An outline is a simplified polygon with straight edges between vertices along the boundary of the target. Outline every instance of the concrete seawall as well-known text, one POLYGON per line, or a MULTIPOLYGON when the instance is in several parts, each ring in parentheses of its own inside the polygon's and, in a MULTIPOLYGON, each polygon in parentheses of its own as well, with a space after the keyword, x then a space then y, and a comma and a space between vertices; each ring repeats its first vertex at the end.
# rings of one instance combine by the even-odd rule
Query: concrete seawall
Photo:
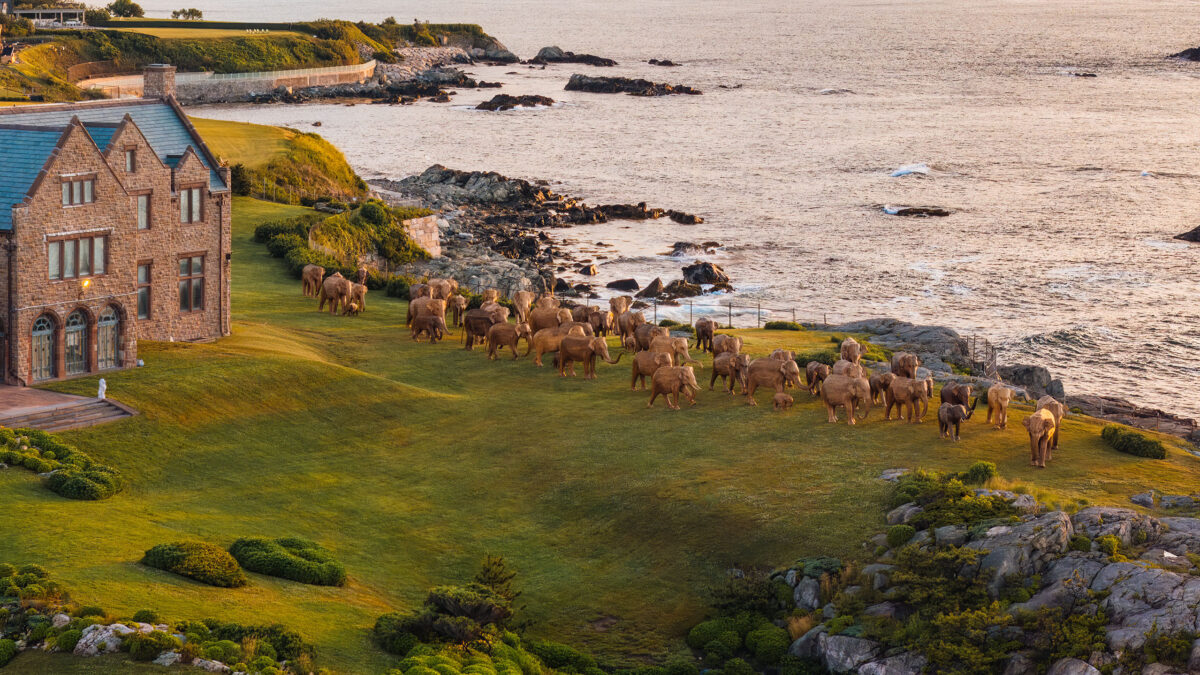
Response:
MULTIPOLYGON (((268 93, 280 87, 302 88, 316 86, 362 83, 374 77, 377 63, 373 60, 359 65, 293 70, 227 74, 201 73, 179 73, 176 77, 176 98, 183 104, 219 103, 248 101, 255 95, 268 93)), ((111 98, 136 98, 142 96, 144 89, 144 76, 139 74, 96 78, 79 81, 78 86, 84 89, 99 89, 111 98)))

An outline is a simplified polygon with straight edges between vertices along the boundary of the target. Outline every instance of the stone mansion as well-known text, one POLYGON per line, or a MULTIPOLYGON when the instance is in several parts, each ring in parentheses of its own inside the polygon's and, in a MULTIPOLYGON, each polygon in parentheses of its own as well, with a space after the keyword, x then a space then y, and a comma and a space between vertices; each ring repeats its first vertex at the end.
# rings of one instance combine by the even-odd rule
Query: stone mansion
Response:
POLYGON ((137 340, 192 341, 230 334, 231 191, 229 169, 220 165, 174 99, 175 68, 153 65, 146 70, 145 98, 0 108, 0 317, 0 352, 5 356, 4 382, 23 385, 134 366, 137 360, 137 340))

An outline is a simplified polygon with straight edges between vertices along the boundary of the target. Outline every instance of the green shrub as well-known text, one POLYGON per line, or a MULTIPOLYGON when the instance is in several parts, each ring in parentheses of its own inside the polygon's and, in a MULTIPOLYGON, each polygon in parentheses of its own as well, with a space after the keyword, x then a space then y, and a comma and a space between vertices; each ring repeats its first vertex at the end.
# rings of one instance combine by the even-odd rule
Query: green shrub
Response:
POLYGON ((242 656, 242 651, 239 645, 230 640, 219 640, 207 643, 203 647, 203 654, 206 659, 220 661, 226 663, 231 663, 239 661, 242 656))
POLYGON ((526 642, 526 649, 540 659, 546 666, 558 670, 564 670, 569 672, 582 673, 588 669, 598 667, 595 659, 574 649, 567 645, 549 641, 541 641, 533 640, 526 642))
POLYGON ((915 536, 916 532, 915 528, 906 524, 900 524, 890 527, 887 533, 887 541, 889 546, 893 548, 898 548, 906 544, 915 536))
POLYGON ((156 624, 160 621, 158 615, 155 611, 147 609, 137 611, 131 619, 136 622, 150 624, 156 624))
POLYGON ((228 550, 241 566, 249 571, 292 580, 313 585, 340 586, 346 584, 346 572, 344 566, 333 558, 331 553, 314 542, 297 538, 283 538, 272 540, 261 538, 239 538, 228 550))
POLYGON ((306 240, 310 226, 324 217, 319 214, 307 214, 284 220, 267 222, 256 226, 254 233, 254 241, 265 244, 280 234, 293 234, 306 240))
POLYGON ((106 612, 101 608, 97 606, 82 606, 75 612, 75 616, 80 617, 102 617, 106 616, 106 612))
POLYGON ((1091 549, 1091 540, 1086 535, 1080 534, 1074 534, 1069 541, 1069 550, 1084 552, 1089 552, 1091 549))
POLYGON ((83 500, 99 500, 108 498, 120 492, 123 488, 123 481, 114 469, 98 465, 94 465, 87 469, 63 468, 45 478, 44 484, 52 491, 64 497, 83 500))
POLYGON ((745 661, 739 658, 734 658, 725 662, 722 671, 725 675, 756 675, 756 671, 745 661))
POLYGON ((768 330, 802 331, 804 328, 797 323, 792 321, 769 321, 764 324, 764 328, 768 330))
POLYGON ((745 640, 746 648, 752 652, 759 663, 765 665, 777 665, 782 656, 786 654, 791 643, 790 635, 787 631, 772 624, 767 624, 748 633, 745 640))
POLYGON ((797 566, 805 577, 818 578, 824 574, 834 574, 839 572, 843 569, 844 565, 840 559, 827 556, 819 556, 815 557, 801 559, 797 561, 797 566))
POLYGON ((727 617, 723 617, 705 621, 698 624, 691 629, 686 638, 686 642, 691 649, 701 650, 710 642, 714 641, 724 632, 737 630, 733 620, 727 617))
POLYGON ((998 471, 995 463, 984 461, 977 461, 970 466, 962 475, 962 481, 967 484, 976 485, 981 485, 985 483, 990 479, 998 475, 998 471))
POLYGON ((916 636, 913 646, 929 660, 930 672, 947 673, 980 673, 999 672, 1009 657, 1009 652, 1020 644, 998 636, 1004 635, 999 630, 1013 623, 1013 617, 1002 610, 999 603, 994 603, 981 609, 949 613, 934 617, 927 627, 916 636))
POLYGON ((780 659, 779 670, 779 675, 825 675, 827 672, 823 665, 818 661, 811 659, 797 657, 790 655, 786 655, 780 659))
POLYGON ((281 233, 271 238, 267 245, 268 253, 274 257, 282 258, 290 251, 296 248, 307 247, 307 241, 299 235, 290 233, 281 233))
POLYGON ((949 525, 970 525, 991 520, 1000 520, 1015 517, 1017 510, 1006 500, 999 496, 983 495, 976 496, 956 476, 944 476, 935 472, 913 471, 899 478, 892 502, 897 505, 908 502, 915 502, 925 510, 911 519, 910 524, 919 529, 949 525))
POLYGON ((149 633, 136 632, 131 634, 122 641, 122 648, 128 648, 131 658, 136 661, 151 661, 164 651, 170 651, 181 648, 182 643, 178 638, 164 632, 155 630, 149 633))
POLYGON ((1164 459, 1166 455, 1166 448, 1160 441, 1151 438, 1132 429, 1111 423, 1103 428, 1101 434, 1103 440, 1111 447, 1117 451, 1141 457, 1156 459, 1164 459))
POLYGON ((55 644, 60 651, 67 652, 72 652, 82 635, 82 630, 78 629, 69 629, 59 634, 56 639, 55 644))
POLYGON ((806 366, 809 362, 814 361, 830 366, 834 365, 839 358, 839 353, 833 349, 827 349, 823 350, 810 350, 796 354, 796 362, 802 366, 806 366))
POLYGON ((217 546, 203 542, 186 541, 158 545, 148 550, 141 562, 148 566, 167 571, 218 587, 238 587, 247 584, 247 579, 235 559, 226 551, 217 546))
POLYGON ((264 645, 268 645, 274 650, 276 659, 291 661, 303 654, 312 655, 313 647, 304 641, 299 634, 279 624, 263 625, 245 625, 234 623, 224 623, 211 619, 207 619, 203 622, 210 628, 211 637, 217 640, 226 640, 240 644, 247 638, 253 638, 259 641, 259 651, 261 652, 264 645))
POLYGON ((1095 539, 1095 542, 1101 552, 1108 556, 1112 562, 1120 562, 1127 559, 1121 553, 1121 541, 1114 535, 1103 535, 1095 539))
POLYGON ((15 642, 10 639, 0 639, 0 667, 2 667, 9 663, 17 654, 17 650, 15 642))
POLYGON ((703 650, 704 656, 703 661, 706 666, 713 668, 719 668, 729 659, 733 657, 734 651, 725 642, 715 639, 704 645, 703 650))

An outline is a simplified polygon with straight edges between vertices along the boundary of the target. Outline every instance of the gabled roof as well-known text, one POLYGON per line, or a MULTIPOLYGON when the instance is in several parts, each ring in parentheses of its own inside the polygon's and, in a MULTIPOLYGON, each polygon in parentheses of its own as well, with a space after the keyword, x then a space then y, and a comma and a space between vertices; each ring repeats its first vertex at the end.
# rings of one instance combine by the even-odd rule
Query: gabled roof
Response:
POLYGON ((210 170, 210 186, 214 192, 229 190, 221 177, 216 161, 183 113, 172 100, 139 99, 130 101, 99 101, 78 103, 23 106, 0 108, 0 231, 12 228, 11 208, 26 197, 34 181, 73 118, 77 117, 103 153, 127 114, 136 125, 161 161, 172 168, 189 149, 194 151, 199 161, 210 170))

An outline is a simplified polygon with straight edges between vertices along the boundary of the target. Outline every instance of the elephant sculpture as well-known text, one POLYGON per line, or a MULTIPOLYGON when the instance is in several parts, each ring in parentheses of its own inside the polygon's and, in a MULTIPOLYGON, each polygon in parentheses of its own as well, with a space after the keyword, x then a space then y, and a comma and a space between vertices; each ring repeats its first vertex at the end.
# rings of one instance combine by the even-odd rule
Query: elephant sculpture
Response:
POLYGON ((467 308, 468 302, 465 296, 459 295, 454 295, 447 301, 447 305, 452 314, 453 325, 461 328, 463 315, 467 308))
POLYGON ((907 420, 911 423, 920 423, 927 412, 930 399, 933 393, 933 382, 931 377, 924 380, 915 380, 911 378, 897 377, 892 382, 885 395, 885 420, 889 420, 893 406, 897 409, 898 419, 905 419, 904 409, 908 408, 907 420))
POLYGON ((617 331, 620 336, 633 335, 635 330, 640 326, 647 324, 644 314, 638 311, 627 310, 617 316, 617 331))
POLYGON ((574 363, 578 361, 584 363, 585 379, 596 379, 596 358, 602 359, 605 363, 616 365, 621 358, 621 354, 617 355, 616 360, 610 357, 606 339, 592 336, 573 336, 569 335, 564 337, 560 343, 558 353, 559 375, 564 376, 569 368, 571 377, 575 377, 574 363))
POLYGON ((891 372, 873 374, 869 379, 872 403, 875 405, 882 405, 885 393, 897 376, 891 372))
POLYGON ((356 271, 356 276, 355 283, 365 285, 366 281, 368 277, 368 269, 364 266, 359 266, 356 271))
POLYGON ((531 310, 528 314, 528 319, 531 329, 535 333, 543 329, 557 327, 561 322, 558 308, 547 308, 539 307, 531 310))
POLYGON ((691 405, 695 405, 695 395, 699 389, 695 377, 693 368, 689 366, 665 366, 657 369, 651 377, 651 397, 646 407, 652 407, 656 396, 663 395, 670 409, 680 410, 678 403, 681 392, 691 405))
POLYGON ((509 317, 509 309, 498 303, 493 301, 483 303, 479 308, 499 317, 502 322, 506 322, 509 317))
POLYGON ((975 406, 970 401, 972 390, 972 385, 967 383, 949 382, 942 387, 940 394, 940 402, 957 405, 970 406, 973 410, 975 406))
POLYGON ((857 364, 861 358, 866 352, 866 348, 851 337, 847 337, 842 343, 840 347, 840 355, 841 359, 857 364))
POLYGON ((743 345, 743 338, 722 334, 718 334, 713 337, 712 346, 712 352, 714 356, 718 354, 728 352, 736 354, 740 352, 743 345))
POLYGON ((446 301, 440 299, 428 297, 422 297, 410 302, 408 306, 408 313, 406 319, 406 325, 410 323, 416 318, 420 316, 438 316, 444 319, 445 315, 446 301))
POLYGON ((811 394, 815 396, 819 394, 819 390, 822 383, 832 372, 829 365, 816 361, 810 361, 806 366, 805 377, 806 375, 806 384, 811 394))
POLYGON ((625 295, 627 296, 617 296, 609 299, 610 311, 614 317, 619 317, 631 308, 633 301, 633 297, 625 295))
POLYGON ((975 408, 956 403, 942 402, 939 408, 938 413, 939 437, 944 438, 951 437, 953 441, 958 441, 960 437, 960 426, 963 421, 970 419, 975 408))
POLYGON ((351 287, 351 292, 349 300, 343 310, 343 316, 352 312, 356 315, 365 311, 365 297, 367 293, 367 287, 361 283, 353 283, 351 287))
POLYGON ((1010 403, 1014 395, 1014 390, 998 384, 990 387, 987 391, 988 408, 987 413, 987 423, 995 425, 995 429, 1006 429, 1008 409, 1010 403))
POLYGON ((733 387, 735 383, 740 384, 743 394, 746 389, 746 380, 750 359, 748 355, 729 352, 724 352, 713 358, 713 371, 710 381, 710 390, 714 389, 716 378, 721 377, 727 393, 734 393, 733 387))
POLYGON ((821 384, 821 397, 826 407, 829 423, 836 423, 838 420, 836 412, 838 407, 844 407, 848 418, 847 422, 850 426, 856 424, 857 409, 860 404, 864 406, 864 412, 860 420, 865 420, 869 413, 871 404, 869 383, 866 378, 843 375, 831 374, 821 384))
POLYGON ((1023 423, 1027 430, 1030 438, 1031 465, 1041 468, 1045 468, 1050 455, 1053 439, 1057 431, 1054 415, 1049 409, 1043 408, 1024 419, 1023 423))
POLYGON ((652 339, 646 351, 665 353, 671 353, 676 363, 682 365, 686 363, 693 364, 698 367, 702 367, 701 363, 690 355, 688 348, 688 340, 685 338, 671 338, 668 332, 667 336, 660 335, 652 339))
POLYGON ((344 307, 349 302, 353 285, 339 273, 335 272, 324 280, 318 294, 319 304, 318 311, 322 311, 326 302, 330 303, 329 315, 334 315, 339 307, 344 307))
POLYGON ((831 374, 840 375, 856 378, 862 378, 867 377, 865 369, 860 364, 839 358, 832 367, 831 374))
POLYGON ((528 315, 533 303, 535 296, 531 291, 521 291, 513 292, 512 302, 518 323, 527 323, 529 319, 528 315))
POLYGON ((669 329, 665 327, 656 326, 652 324, 644 323, 637 326, 634 330, 632 334, 636 342, 636 351, 642 351, 649 350, 653 340, 660 337, 669 337, 670 333, 669 329))
POLYGON ((768 358, 784 361, 789 360, 795 360, 795 352, 791 350, 786 350, 781 348, 777 348, 771 352, 768 358))
POLYGON ((559 324, 560 330, 566 331, 568 329, 572 327, 578 327, 581 331, 582 329, 584 336, 595 337, 596 335, 591 323, 579 321, 566 321, 559 324))
MULTIPOLYGON (((1065 406, 1055 398, 1049 395, 1045 395, 1038 399, 1035 407, 1035 411, 1046 409, 1050 411, 1054 418, 1055 428, 1050 449, 1055 451, 1058 447, 1059 433, 1061 429, 1062 418, 1065 414, 1066 410, 1065 406)), ((1052 452, 1047 454, 1047 459, 1052 459, 1052 452)))
POLYGON ((745 392, 750 405, 757 405, 753 394, 759 386, 773 388, 777 392, 783 392, 786 385, 790 385, 798 387, 800 378, 799 368, 795 361, 782 361, 766 358, 760 358, 751 362, 747 369, 745 392))
POLYGON ((449 280, 445 279, 429 279, 427 283, 431 290, 432 297, 445 300, 449 298, 452 294, 452 286, 449 280))
POLYGON ((536 300, 536 307, 540 309, 555 309, 559 308, 560 304, 559 300, 550 292, 545 292, 536 300))
POLYGON ((482 304, 493 303, 498 302, 500 295, 499 291, 494 288, 488 288, 483 291, 482 298, 482 304))
POLYGON ((422 333, 428 334, 431 345, 442 339, 446 330, 446 325, 442 317, 426 315, 415 317, 411 323, 412 340, 417 341, 422 333))
POLYGON ((473 350, 476 341, 484 342, 488 332, 492 326, 504 322, 498 314, 476 308, 468 311, 464 314, 463 329, 466 350, 473 350))
POLYGON ((713 339, 717 325, 715 321, 707 317, 701 317, 695 321, 695 331, 696 347, 702 352, 713 352, 713 339))
POLYGON ((781 392, 777 392, 774 397, 774 409, 777 411, 787 410, 793 405, 794 401, 793 397, 788 394, 781 392))
POLYGON ((520 339, 525 339, 527 347, 526 354, 531 348, 532 333, 529 325, 525 323, 510 324, 506 322, 493 324, 488 330, 487 336, 488 354, 489 360, 496 360, 498 350, 506 346, 511 350, 513 361, 518 358, 517 346, 520 339))
POLYGON ((611 323, 609 312, 593 307, 591 312, 587 315, 587 321, 592 327, 593 332, 596 336, 605 337, 609 334, 611 323))
POLYGON ((635 337, 631 335, 619 338, 624 351, 632 353, 637 353, 641 351, 638 348, 637 342, 635 337))
POLYGON ((409 291, 409 302, 421 297, 432 297, 432 289, 426 284, 417 283, 410 286, 409 291))
POLYGON ((581 328, 575 326, 564 332, 560 332, 558 326, 551 328, 547 328, 534 332, 531 349, 534 353, 534 364, 539 367, 543 366, 542 355, 546 353, 558 351, 562 339, 570 334, 586 338, 581 328))
POLYGON ((916 379, 916 374, 917 370, 920 365, 920 360, 916 355, 908 352, 895 352, 891 358, 890 363, 890 369, 892 373, 898 377, 906 377, 912 379, 916 379))
POLYGON ((633 354, 632 367, 631 390, 636 390, 639 380, 643 391, 646 387, 645 378, 654 374, 661 367, 674 365, 673 359, 670 354, 665 353, 644 351, 633 354))
POLYGON ((570 308, 572 315, 572 320, 578 322, 586 322, 591 308, 584 305, 578 305, 570 308))
POLYGON ((322 282, 324 278, 325 268, 314 264, 309 264, 304 266, 301 273, 302 285, 302 292, 305 297, 315 297, 319 294, 322 282))

